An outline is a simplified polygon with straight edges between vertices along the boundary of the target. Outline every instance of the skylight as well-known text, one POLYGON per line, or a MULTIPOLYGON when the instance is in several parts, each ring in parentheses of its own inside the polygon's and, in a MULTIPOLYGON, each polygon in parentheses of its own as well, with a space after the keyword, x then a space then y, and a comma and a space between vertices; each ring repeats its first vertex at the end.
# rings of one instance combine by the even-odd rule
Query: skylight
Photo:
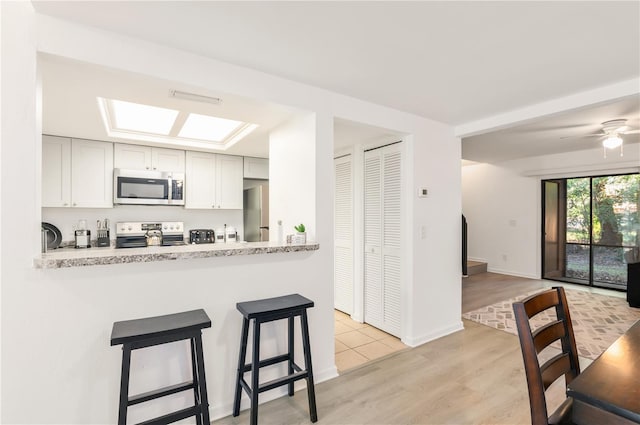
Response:
POLYGON ((229 119, 193 113, 185 110, 177 110, 119 100, 98 97, 97 100, 108 137, 151 142, 184 147, 225 150, 233 145, 256 129, 258 125, 229 119))
POLYGON ((224 140, 240 127, 244 123, 237 121, 191 113, 187 118, 178 135, 178 137, 219 142, 224 140))
POLYGON ((180 111, 141 104, 134 103, 117 100, 111 100, 114 121, 112 126, 116 129, 164 135, 169 134, 180 111))

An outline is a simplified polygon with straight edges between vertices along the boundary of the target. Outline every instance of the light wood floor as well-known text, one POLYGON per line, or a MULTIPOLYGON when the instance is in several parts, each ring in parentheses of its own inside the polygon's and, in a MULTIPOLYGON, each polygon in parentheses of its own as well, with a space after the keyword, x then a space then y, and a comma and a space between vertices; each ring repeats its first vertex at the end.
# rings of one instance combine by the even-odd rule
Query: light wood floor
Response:
MULTIPOLYGON (((316 394, 319 424, 530 424, 528 397, 519 344, 516 336, 465 320, 463 330, 415 348, 396 353, 347 372, 336 378, 316 385, 316 394)), ((551 286, 548 282, 509 277, 488 273, 463 279, 463 312, 546 286, 551 286)), ((307 390, 297 391, 294 397, 283 397, 259 406, 259 420, 260 424, 309 424, 307 390)), ((228 417, 214 421, 214 424, 248 424, 248 409, 236 418, 228 417)), ((563 397, 560 389, 558 398, 563 397)))

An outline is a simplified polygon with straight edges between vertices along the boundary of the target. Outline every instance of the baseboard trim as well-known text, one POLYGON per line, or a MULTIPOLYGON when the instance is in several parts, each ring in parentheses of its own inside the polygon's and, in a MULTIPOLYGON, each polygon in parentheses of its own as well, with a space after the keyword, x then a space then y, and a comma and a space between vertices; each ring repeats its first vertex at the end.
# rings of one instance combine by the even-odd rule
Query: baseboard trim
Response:
POLYGON ((452 325, 445 327, 439 329, 415 338, 403 338, 402 341, 405 344, 411 347, 416 347, 423 344, 440 338, 453 333, 464 329, 463 323, 464 322, 460 321, 452 325))
POLYGON ((467 261, 471 261, 483 263, 488 263, 488 260, 483 258, 473 257, 467 257, 467 261))
POLYGON ((539 277, 535 275, 517 272, 517 271, 508 270, 492 267, 487 267, 487 271, 493 273, 513 276, 526 278, 533 279, 539 279, 539 277))

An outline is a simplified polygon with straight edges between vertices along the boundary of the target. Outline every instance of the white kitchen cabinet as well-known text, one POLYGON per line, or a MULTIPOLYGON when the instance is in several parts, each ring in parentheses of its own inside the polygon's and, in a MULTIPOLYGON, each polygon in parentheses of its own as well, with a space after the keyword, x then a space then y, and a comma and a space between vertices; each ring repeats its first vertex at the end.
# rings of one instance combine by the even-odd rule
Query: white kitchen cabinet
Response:
POLYGON ((120 144, 115 144, 114 149, 114 167, 118 168, 140 170, 151 170, 181 172, 185 172, 185 152, 182 150, 159 148, 138 145, 120 144))
POLYGON ((113 143, 79 139, 72 139, 71 160, 71 206, 89 208, 113 208, 113 143))
POLYGON ((186 158, 185 185, 186 189, 185 198, 185 208, 200 209, 243 209, 243 164, 242 157, 190 151, 186 151, 186 158))
POLYGON ((244 178, 253 179, 269 179, 269 163, 268 159, 262 158, 248 157, 244 157, 244 178))
POLYGON ((71 204, 71 139, 62 137, 43 135, 42 142, 42 207, 69 207, 71 204))
POLYGON ((211 209, 216 207, 216 154, 191 151, 186 151, 186 158, 185 185, 185 208, 200 209, 211 209))
POLYGON ((42 207, 112 208, 113 204, 112 194, 113 180, 113 143, 74 139, 44 135, 43 139, 42 156, 42 207))
POLYGON ((218 208, 227 209, 243 209, 243 158, 239 156, 221 155, 217 155, 216 166, 216 186, 217 202, 218 208))

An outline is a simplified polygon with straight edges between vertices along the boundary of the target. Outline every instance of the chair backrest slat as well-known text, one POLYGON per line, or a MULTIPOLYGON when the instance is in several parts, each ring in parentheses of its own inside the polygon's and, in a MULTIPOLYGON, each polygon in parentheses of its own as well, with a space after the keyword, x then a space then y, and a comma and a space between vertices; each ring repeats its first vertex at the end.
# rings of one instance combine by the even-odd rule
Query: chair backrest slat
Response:
POLYGON ((559 304, 558 291, 551 289, 546 291, 532 296, 522 301, 525 306, 526 311, 529 318, 533 317, 539 313, 552 307, 554 307, 559 304))
POLYGON ((545 390, 561 376, 571 372, 571 365, 569 355, 568 353, 561 353, 546 361, 540 368, 542 376, 544 387, 545 390))
POLYGON ((547 324, 533 332, 533 337, 536 350, 538 354, 545 348, 554 342, 560 339, 566 335, 566 330, 563 321, 557 321, 547 324))

